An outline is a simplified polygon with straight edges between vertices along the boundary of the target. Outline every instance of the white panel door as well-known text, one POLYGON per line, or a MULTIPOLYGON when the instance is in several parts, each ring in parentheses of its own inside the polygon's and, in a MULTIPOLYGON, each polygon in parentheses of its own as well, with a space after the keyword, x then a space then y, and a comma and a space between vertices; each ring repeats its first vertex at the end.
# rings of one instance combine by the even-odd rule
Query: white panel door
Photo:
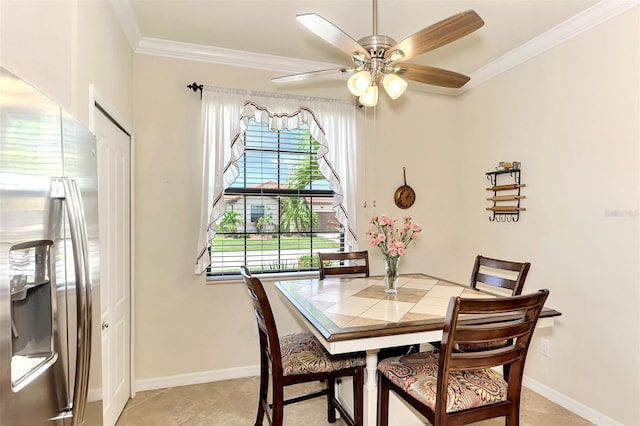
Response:
POLYGON ((101 263, 102 336, 103 392, 103 418, 104 426, 111 426, 115 424, 131 394, 131 332, 131 178, 130 137, 97 108, 95 116, 95 128, 98 150, 99 216, 101 263))

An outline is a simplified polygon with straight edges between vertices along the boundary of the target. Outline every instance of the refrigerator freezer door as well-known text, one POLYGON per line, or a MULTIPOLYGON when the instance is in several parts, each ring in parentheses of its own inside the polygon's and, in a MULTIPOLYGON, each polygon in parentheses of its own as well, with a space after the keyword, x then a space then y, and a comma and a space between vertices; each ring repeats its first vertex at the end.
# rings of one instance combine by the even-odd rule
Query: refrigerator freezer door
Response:
MULTIPOLYGON (((64 410, 68 397, 62 357, 59 351, 59 328, 55 322, 56 317, 54 267, 50 282, 34 287, 34 293, 21 301, 19 295, 11 301, 11 285, 20 286, 22 280, 16 272, 20 263, 38 265, 38 249, 20 249, 21 245, 52 239, 50 225, 57 219, 49 219, 54 203, 51 197, 51 177, 62 175, 61 128, 61 110, 55 103, 4 69, 0 68, 0 395, 0 424, 13 426, 41 424, 64 410), (14 365, 21 361, 33 362, 36 351, 46 347, 43 356, 46 360, 31 374, 21 380, 17 371, 12 382, 12 353, 20 354, 26 358, 16 358, 14 365), (50 333, 52 341, 45 344, 46 326, 17 324, 25 319, 17 317, 34 310, 54 317, 50 333), (21 330, 33 337, 26 340, 19 338, 21 330), (52 292, 46 296, 47 285, 52 292), (14 318, 13 328, 11 318, 13 312, 14 318)), ((38 280, 38 267, 26 266, 24 285, 38 280)), ((56 256, 59 251, 54 243, 50 248, 56 256)))

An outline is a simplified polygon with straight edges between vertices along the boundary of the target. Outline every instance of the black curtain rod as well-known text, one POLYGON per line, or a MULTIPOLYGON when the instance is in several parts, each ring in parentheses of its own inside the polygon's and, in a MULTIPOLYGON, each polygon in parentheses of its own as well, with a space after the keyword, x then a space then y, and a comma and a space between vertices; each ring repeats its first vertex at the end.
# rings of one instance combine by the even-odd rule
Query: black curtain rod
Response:
POLYGON ((202 97, 203 85, 196 82, 194 82, 186 86, 188 88, 194 91, 195 92, 200 91, 200 99, 202 99, 202 97))

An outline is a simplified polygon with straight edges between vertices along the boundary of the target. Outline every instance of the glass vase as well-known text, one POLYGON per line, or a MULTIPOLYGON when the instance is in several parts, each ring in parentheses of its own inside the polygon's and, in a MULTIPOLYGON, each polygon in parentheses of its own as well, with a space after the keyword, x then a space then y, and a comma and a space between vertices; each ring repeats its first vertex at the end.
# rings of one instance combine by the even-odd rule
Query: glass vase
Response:
POLYGON ((385 258, 385 282, 386 284, 385 293, 389 294, 393 294, 397 293, 397 288, 399 277, 399 270, 398 266, 399 262, 399 256, 392 257, 390 256, 385 258))

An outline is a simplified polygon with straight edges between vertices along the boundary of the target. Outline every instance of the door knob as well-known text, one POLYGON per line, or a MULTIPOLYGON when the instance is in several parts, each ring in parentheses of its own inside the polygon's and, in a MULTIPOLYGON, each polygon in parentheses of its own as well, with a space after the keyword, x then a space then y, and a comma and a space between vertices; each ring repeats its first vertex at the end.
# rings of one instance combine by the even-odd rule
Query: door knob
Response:
POLYGON ((109 327, 109 324, 106 322, 102 322, 101 326, 102 330, 103 330, 109 327))

